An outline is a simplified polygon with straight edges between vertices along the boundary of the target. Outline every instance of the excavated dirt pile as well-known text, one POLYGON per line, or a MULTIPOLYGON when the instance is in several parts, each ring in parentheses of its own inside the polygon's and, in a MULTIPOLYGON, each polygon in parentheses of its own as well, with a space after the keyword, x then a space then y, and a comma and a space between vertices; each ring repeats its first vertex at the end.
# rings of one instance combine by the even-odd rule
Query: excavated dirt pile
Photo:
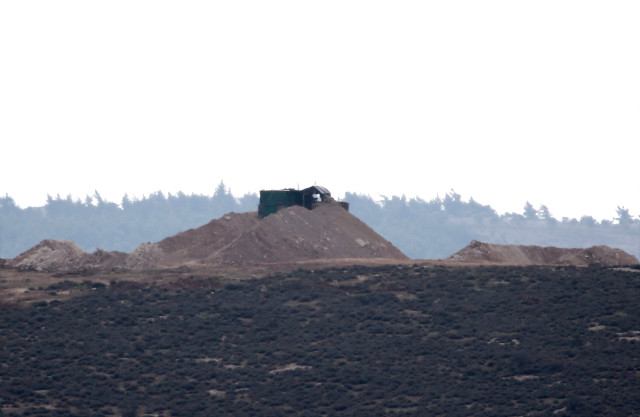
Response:
POLYGON ((472 241, 469 245, 447 259, 454 262, 499 265, 574 265, 579 266, 596 265, 613 266, 639 264, 638 259, 624 251, 606 246, 595 246, 587 248, 566 248, 514 245, 506 245, 494 244, 472 241))
POLYGON ((346 258, 375 258, 408 259, 405 255, 356 217, 345 210, 337 203, 326 202, 311 210, 298 206, 291 206, 259 220, 256 212, 238 214, 230 213, 199 228, 186 231, 153 244, 145 244, 135 250, 126 260, 127 267, 137 269, 148 268, 152 266, 173 267, 192 264, 229 265, 241 266, 323 259, 346 258))
POLYGON ((297 206, 285 208, 260 220, 256 212, 244 213, 230 213, 198 228, 188 230, 155 243, 144 243, 129 254, 99 250, 92 253, 83 252, 74 242, 46 240, 8 262, 8 266, 13 268, 53 272, 66 272, 100 270, 139 270, 159 268, 170 268, 188 265, 213 265, 246 266, 325 259, 343 259, 347 258, 368 259, 378 258, 404 260, 408 259, 401 251, 335 202, 329 201, 320 204, 312 210, 297 206))
POLYGON ((13 259, 6 262, 6 265, 19 269, 52 272, 74 272, 90 270, 109 270, 121 268, 128 254, 121 252, 110 252, 99 249, 92 253, 85 252, 73 242, 66 241, 44 240, 37 245, 13 259))

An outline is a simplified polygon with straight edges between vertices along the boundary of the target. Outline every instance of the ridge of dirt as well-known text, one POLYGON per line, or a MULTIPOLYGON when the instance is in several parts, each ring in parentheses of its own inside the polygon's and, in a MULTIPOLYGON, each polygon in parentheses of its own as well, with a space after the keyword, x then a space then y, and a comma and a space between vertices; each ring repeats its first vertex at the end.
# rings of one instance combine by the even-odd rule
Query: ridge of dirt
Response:
POLYGON ((32 248, 12 259, 6 261, 5 265, 20 270, 27 270, 49 272, 73 272, 90 270, 94 269, 107 270, 122 268, 127 254, 123 252, 113 251, 106 251, 99 249, 91 253, 84 252, 75 242, 60 240, 52 240, 48 239, 42 241, 32 248))
POLYGON ((182 263, 192 261, 199 261, 205 264, 204 260, 211 257, 228 246, 248 230, 252 229, 260 222, 257 212, 248 212, 246 213, 229 213, 198 228, 188 230, 167 238, 159 242, 158 246, 166 255, 164 262, 168 264, 182 263))
POLYGON ((239 265, 249 265, 319 259, 362 258, 409 259, 403 253, 357 218, 337 204, 321 204, 312 210, 297 206, 289 207, 269 216, 245 231, 225 247, 206 258, 205 262, 239 265))
POLYGON ((585 248, 568 248, 546 247, 531 245, 507 245, 486 243, 473 240, 469 245, 445 259, 457 263, 471 263, 497 265, 569 265, 582 266, 595 265, 614 266, 638 264, 638 259, 622 250, 602 245, 585 248))
POLYGON ((356 217, 334 202, 324 202, 312 210, 297 206, 287 207, 262 219, 258 218, 257 212, 241 213, 230 213, 203 226, 180 233, 156 243, 143 244, 127 257, 127 267, 138 269, 147 269, 151 267, 177 267, 183 265, 227 265, 248 266, 273 263, 294 262, 318 259, 359 258, 383 258, 405 260, 409 258, 356 217))
POLYGON ((79 264, 85 253, 82 249, 77 246, 74 242, 68 241, 43 240, 31 249, 17 256, 16 258, 9 260, 8 265, 19 269, 42 271, 55 271, 64 268, 74 267, 79 264))

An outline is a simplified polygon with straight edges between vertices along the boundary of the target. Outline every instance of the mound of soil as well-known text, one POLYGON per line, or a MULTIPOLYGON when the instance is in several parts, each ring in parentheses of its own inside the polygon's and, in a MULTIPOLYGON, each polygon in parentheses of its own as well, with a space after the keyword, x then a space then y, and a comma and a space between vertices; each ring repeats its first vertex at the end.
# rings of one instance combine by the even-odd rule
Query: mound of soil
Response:
POLYGON ((565 248, 517 245, 505 245, 485 243, 477 241, 473 241, 467 246, 448 258, 447 261, 497 265, 574 265, 578 266, 595 265, 616 266, 638 264, 638 259, 622 250, 603 246, 595 246, 588 248, 565 248))
POLYGON ((10 266, 20 269, 43 271, 54 271, 71 268, 76 268, 80 265, 82 258, 87 254, 73 242, 67 241, 43 240, 37 245, 8 262, 10 266))
POLYGON ((127 255, 122 252, 110 252, 99 249, 92 253, 85 252, 74 243, 76 242, 51 240, 44 240, 32 248, 7 262, 7 266, 22 270, 27 270, 53 272, 75 272, 89 270, 109 270, 121 268, 127 255))
POLYGON ((152 266, 173 267, 192 264, 249 266, 270 263, 294 262, 318 259, 365 258, 408 259, 401 251, 335 202, 325 202, 310 210, 296 205, 283 209, 262 219, 254 212, 237 214, 230 213, 201 227, 183 232, 156 243, 143 244, 128 256, 126 262, 127 268, 142 269, 152 266))
POLYGON ((317 259, 356 258, 375 258, 408 259, 405 255, 364 223, 337 204, 321 204, 311 211, 297 205, 287 208, 265 218, 243 233, 224 247, 208 256, 204 262, 211 263, 238 264, 252 264, 297 261, 317 259))

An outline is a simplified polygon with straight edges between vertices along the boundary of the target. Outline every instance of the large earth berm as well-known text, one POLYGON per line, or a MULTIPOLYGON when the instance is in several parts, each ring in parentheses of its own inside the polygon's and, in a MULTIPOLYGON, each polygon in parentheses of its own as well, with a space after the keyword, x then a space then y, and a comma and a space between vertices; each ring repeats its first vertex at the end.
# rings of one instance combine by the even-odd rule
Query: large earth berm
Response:
POLYGON ((486 264, 497 265, 573 265, 577 266, 598 265, 610 266, 639 264, 638 259, 624 251, 606 246, 594 246, 587 248, 567 248, 545 247, 530 245, 509 245, 493 244, 476 241, 472 241, 469 245, 451 256, 446 260, 458 263, 486 264))
POLYGON ((145 269, 151 266, 170 267, 196 264, 248 266, 269 263, 281 263, 321 259, 354 258, 379 258, 405 260, 409 258, 363 222, 334 202, 323 202, 312 210, 297 206, 290 206, 260 220, 255 212, 235 214, 231 213, 198 228, 189 230, 167 238, 157 243, 145 244, 135 250, 127 257, 126 266, 135 269, 145 269))
POLYGON ((203 226, 185 231, 155 243, 144 243, 129 254, 99 250, 92 253, 83 252, 74 242, 46 240, 6 263, 11 268, 53 272, 66 272, 100 270, 138 270, 196 265, 213 265, 246 266, 325 259, 381 259, 408 260, 407 256, 336 202, 326 201, 311 210, 298 206, 287 207, 260 220, 256 212, 242 213, 230 213, 203 226))

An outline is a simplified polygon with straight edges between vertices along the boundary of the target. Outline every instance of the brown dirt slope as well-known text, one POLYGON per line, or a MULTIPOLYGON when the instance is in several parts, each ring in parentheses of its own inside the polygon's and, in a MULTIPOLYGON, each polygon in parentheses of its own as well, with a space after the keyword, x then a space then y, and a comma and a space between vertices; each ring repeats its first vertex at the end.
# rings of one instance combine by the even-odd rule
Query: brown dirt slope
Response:
POLYGON ((493 244, 473 241, 467 246, 445 260, 460 263, 466 263, 500 265, 574 265, 578 266, 595 265, 602 265, 609 266, 638 264, 638 259, 622 250, 603 246, 595 246, 588 248, 566 248, 514 245, 507 245, 493 244))
POLYGON ((85 252, 73 242, 67 241, 43 240, 37 245, 13 259, 7 261, 6 265, 18 269, 52 272, 70 272, 97 269, 108 270, 122 267, 126 254, 122 252, 110 252, 99 249, 92 253, 85 252))
POLYGON ((267 217, 245 231, 226 246, 208 256, 205 260, 206 263, 216 263, 245 265, 310 260, 314 259, 365 258, 409 259, 404 254, 363 222, 336 203, 322 203, 312 210, 297 206, 289 207, 267 217))
POLYGON ((294 206, 281 210, 260 220, 255 212, 237 214, 230 213, 201 227, 183 232, 156 243, 143 244, 127 257, 127 268, 142 269, 152 267, 175 267, 183 265, 233 265, 242 266, 284 262, 294 262, 319 259, 356 258, 373 258, 408 259, 403 253, 357 218, 345 210, 338 203, 329 202, 320 204, 312 210, 294 206))
POLYGON ((256 211, 249 213, 229 213, 218 219, 213 220, 207 224, 200 227, 182 232, 156 243, 144 243, 134 250, 127 258, 125 262, 127 268, 136 269, 145 269, 170 266, 179 266, 191 263, 204 263, 203 260, 225 247, 240 236, 245 231, 255 226, 259 221, 256 211))

